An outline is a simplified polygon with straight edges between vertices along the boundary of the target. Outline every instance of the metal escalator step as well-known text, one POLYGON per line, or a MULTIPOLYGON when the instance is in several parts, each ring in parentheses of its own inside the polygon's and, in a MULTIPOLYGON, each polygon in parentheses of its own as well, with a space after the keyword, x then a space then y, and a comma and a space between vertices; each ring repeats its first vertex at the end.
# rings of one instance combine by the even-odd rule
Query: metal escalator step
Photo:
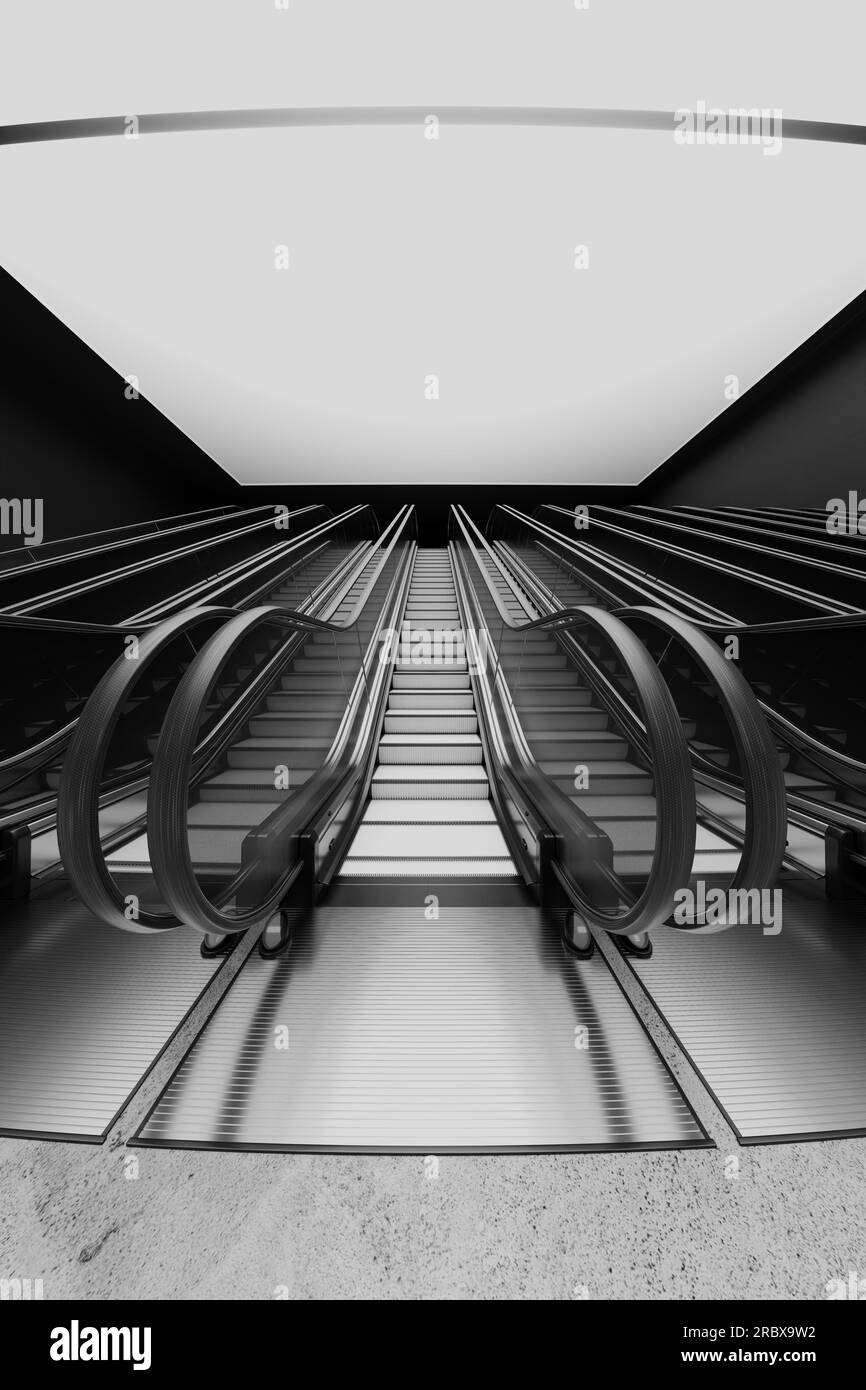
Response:
POLYGON ((441 744, 431 742, 437 735, 421 735, 416 738, 407 737, 404 743, 389 743, 385 740, 404 737, 397 735, 385 735, 380 741, 378 755, 380 765, 439 765, 452 767, 482 764, 482 748, 477 736, 446 735, 440 736, 446 741, 441 744), (454 739, 467 738, 466 744, 457 744, 454 739))
POLYGON ((427 746, 434 748, 480 746, 480 740, 477 734, 472 732, 456 734, 432 732, 413 734, 409 733, 389 732, 382 735, 380 739, 380 747, 400 747, 427 746))
POLYGON ((570 794, 570 800, 575 804, 591 819, 597 823, 603 820, 628 820, 648 818, 655 820, 656 812, 656 798, 650 795, 599 795, 588 792, 576 793, 570 794))
POLYGON ((491 800, 472 799, 452 800, 446 798, 389 800, 385 797, 368 801, 361 824, 422 824, 426 825, 447 824, 498 824, 491 800))
MULTIPOLYGON (((652 865, 656 840, 656 825, 654 819, 649 821, 600 820, 595 823, 610 836, 614 849, 614 867, 617 872, 627 874, 648 874, 652 865)), ((738 866, 741 858, 740 850, 705 827, 697 826, 696 851, 692 869, 692 877, 710 876, 722 873, 732 874, 738 866)))
POLYGON ((509 851, 498 823, 480 823, 467 825, 425 824, 384 825, 376 822, 368 822, 362 821, 350 850, 352 859, 483 859, 487 858, 510 859, 509 851))
POLYGON ((375 769, 371 783, 372 798, 400 799, 404 798, 423 799, 444 798, 448 799, 489 798, 489 784, 486 772, 481 765, 442 766, 438 765, 381 765, 375 769))
POLYGON ((311 768, 290 768, 290 787, 282 793, 274 787, 274 768, 270 766, 261 768, 252 767, 232 768, 214 775, 201 785, 197 792, 201 800, 229 801, 239 798, 250 801, 272 801, 276 798, 284 798, 308 780, 316 770, 311 768))
MULTIPOLYGON (((381 767, 413 767, 419 765, 445 767, 473 767, 482 762, 481 744, 468 744, 462 748, 449 742, 445 745, 421 744, 414 739, 409 744, 397 745, 384 745, 384 741, 379 742, 378 760, 381 767)), ((461 734, 447 734, 448 739, 461 738, 461 734)), ((428 734, 420 736, 430 738, 435 736, 428 734)))
POLYGON ((444 651, 440 654, 399 656, 395 662, 395 673, 420 672, 449 672, 456 673, 469 671, 465 655, 453 654, 444 651))
POLYGON ((723 818, 729 823, 741 829, 745 829, 746 817, 746 809, 744 801, 738 799, 721 791, 696 784, 696 794, 699 805, 699 814, 702 808, 723 818))
POLYGON ((460 617, 456 605, 453 609, 438 605, 416 605, 407 609, 405 618, 412 628, 430 629, 434 627, 445 627, 453 631, 460 631, 460 617))
POLYGON ((593 693, 586 685, 580 685, 565 692, 560 685, 548 686, 541 685, 522 688, 511 683, 511 687, 515 706, 522 714, 524 710, 541 711, 550 707, 561 707, 565 699, 570 706, 575 705, 586 706, 592 703, 593 693))
POLYGON ((332 740, 326 737, 306 738, 295 737, 281 739, 250 737, 232 745, 227 754, 227 761, 230 768, 258 767, 272 769, 280 765, 301 768, 314 768, 320 765, 331 746, 332 740))
POLYGON ((394 672, 392 690, 397 691, 423 690, 437 686, 441 690, 470 690, 470 678, 468 672, 442 670, 436 671, 433 667, 417 672, 394 672))
POLYGON ((820 782, 811 776, 790 772, 786 770, 783 774, 786 787, 796 790, 804 791, 811 794, 813 788, 819 788, 827 785, 820 782))
POLYGON ((530 651, 519 653, 511 653, 503 652, 501 658, 502 664, 505 669, 517 673, 521 671, 551 671, 569 667, 566 654, 537 653, 530 651))
POLYGON ((302 734, 311 737, 328 737, 332 740, 338 729, 342 716, 338 713, 317 717, 312 713, 285 713, 277 711, 268 711, 253 716, 249 724, 249 731, 252 737, 274 738, 284 737, 294 743, 302 734))
POLYGON ((293 673, 299 676, 310 675, 339 675, 343 674, 353 679, 360 669, 360 660, 356 654, 341 660, 336 657, 314 657, 300 656, 293 661, 293 673))
MULTIPOLYGON (((191 826, 188 835, 188 842, 192 861, 196 869, 221 869, 227 872, 236 872, 240 865, 243 841, 251 829, 266 817, 263 813, 251 824, 237 825, 191 826)), ((151 863, 147 835, 142 835, 106 857, 112 872, 140 871, 151 863)), ((223 804, 230 810, 235 809, 231 803, 207 803, 213 805, 223 804)), ((267 814, 268 808, 262 805, 259 809, 267 814)))
POLYGON ((524 667, 509 683, 512 690, 515 694, 522 692, 536 698, 540 688, 555 686, 564 687, 580 687, 585 690, 588 702, 591 693, 582 684, 579 672, 572 667, 554 668, 547 667, 541 668, 524 667))
POLYGON ((523 636, 513 636, 505 635, 497 641, 497 648, 502 651, 510 653, 515 652, 519 654, 525 651, 539 654, 550 652, 557 655, 562 651, 556 641, 548 636, 535 634, 530 632, 523 636))
POLYGON ((457 690, 452 691, 422 687, 414 691, 398 690, 392 689, 389 695, 388 705, 389 711, 411 712, 416 710, 431 711, 468 711, 474 714, 474 699, 471 689, 457 690))
POLYGON ((267 707, 275 712, 283 712, 303 716, 309 713, 335 713, 341 716, 346 706, 346 697, 343 691, 317 689, 297 694, 277 692, 267 697, 267 707))
POLYGON ((280 683, 285 692, 296 697, 305 692, 322 692, 333 695, 338 693, 344 704, 351 690, 353 679, 336 671, 331 673, 295 673, 283 675, 280 683))
POLYGON ((527 734, 533 752, 537 760, 552 759, 568 760, 573 763, 597 760, 625 759, 630 744, 611 730, 597 729, 577 734, 564 730, 553 732, 527 734))
POLYGON ((395 668, 399 670, 405 667, 413 668, 431 663, 459 669, 467 669, 467 654, 464 645, 454 645, 434 639, 434 640, 401 645, 397 653, 395 668))
POLYGON ((520 722, 528 737, 532 737, 541 734, 559 738, 564 730, 566 736, 570 736, 577 732, 605 728, 610 718, 605 710, 588 705, 580 705, 573 707, 552 706, 541 710, 520 709, 520 722))
MULTIPOLYGON (((610 761, 583 762, 588 771, 588 790, 601 794, 617 793, 630 796, 650 794, 654 788, 652 776, 638 767, 625 761, 610 761)), ((575 764, 554 760, 540 760, 539 766, 560 788, 568 793, 574 793, 575 764)))
POLYGON ((386 733, 427 734, 431 733, 448 734, 469 734, 477 732, 477 715, 472 711, 463 712, 418 710, 406 712, 389 712, 385 714, 384 727, 386 733))
POLYGON ((358 858, 352 855, 345 859, 338 874, 338 878, 419 878, 432 880, 439 878, 517 878, 515 867, 510 858, 497 858, 491 857, 475 859, 467 858, 358 858))

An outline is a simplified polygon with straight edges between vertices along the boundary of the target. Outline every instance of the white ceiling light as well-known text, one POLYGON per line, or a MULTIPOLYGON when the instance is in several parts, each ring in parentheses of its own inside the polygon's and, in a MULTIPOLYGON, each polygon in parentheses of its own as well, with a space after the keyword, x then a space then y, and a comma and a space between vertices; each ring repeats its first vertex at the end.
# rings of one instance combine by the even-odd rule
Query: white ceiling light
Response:
MULTIPOLYGON (((143 393, 241 482, 632 482, 639 480, 729 404, 733 389, 745 390, 866 286, 866 149, 788 140, 776 159, 756 147, 684 147, 663 132, 447 127, 431 142, 420 127, 250 131, 65 141, 0 148, 4 194, 0 262, 120 373, 136 375, 143 393), (284 245, 289 269, 274 268, 284 245)), ((128 53, 126 87, 110 63, 96 91, 77 81, 78 100, 4 100, 5 121, 268 103, 279 87, 270 57, 278 31, 251 24, 262 63, 256 82, 248 61, 212 69, 190 61, 187 19, 178 17, 167 66, 148 72, 138 45, 128 53), (177 51, 187 54, 187 95, 181 99, 177 51)), ((597 62, 579 103, 673 108, 696 103, 766 105, 800 118, 866 120, 837 84, 791 109, 776 66, 765 89, 740 80, 712 86, 705 56, 689 74, 691 22, 680 5, 665 7, 683 16, 677 80, 656 81, 621 43, 618 69, 605 17, 571 10, 567 23, 593 22, 597 62)), ((339 42, 332 66, 311 64, 313 9, 295 0, 293 10, 268 14, 268 24, 294 23, 307 38, 306 64, 291 44, 292 104, 364 99, 417 101, 418 54, 385 63, 373 29, 361 42, 357 7, 321 4, 357 41, 351 65, 339 42), (382 86, 371 94, 370 67, 382 86)), ((496 6, 483 5, 489 45, 528 43, 524 80, 492 83, 488 64, 470 85, 430 71, 423 85, 448 100, 488 100, 576 104, 562 63, 563 6, 496 6), (538 46, 550 38, 548 91, 539 80, 538 46)), ((211 28, 198 31, 204 45, 241 37, 223 6, 208 7, 211 28)), ((457 12, 445 5, 406 8, 429 18, 433 51, 457 12)), ((463 8, 465 43, 474 50, 483 33, 463 8)), ((374 8, 404 34, 406 17, 385 4, 374 8)), ((767 56, 766 35, 753 18, 750 39, 767 56)))

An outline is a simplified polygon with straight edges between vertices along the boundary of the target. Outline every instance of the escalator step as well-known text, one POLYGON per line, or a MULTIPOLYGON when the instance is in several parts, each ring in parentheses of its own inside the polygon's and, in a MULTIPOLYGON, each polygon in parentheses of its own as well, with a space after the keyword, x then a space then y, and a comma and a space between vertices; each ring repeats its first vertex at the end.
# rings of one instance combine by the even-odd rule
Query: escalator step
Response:
POLYGON ((421 685, 410 691, 404 688, 392 689, 389 698, 389 710, 449 710, 465 709, 474 712, 474 700, 471 689, 467 687, 455 690, 442 690, 442 686, 433 688, 421 685))
POLYGON ((491 800, 474 799, 450 800, 444 797, 433 799, 411 799, 391 800, 383 797, 369 801, 364 813, 364 822, 368 824, 378 823, 403 825, 408 823, 421 824, 498 824, 491 800))
MULTIPOLYGON (((201 801, 232 801, 240 797, 246 801, 272 801, 281 794, 275 787, 273 767, 261 768, 250 767, 246 768, 230 768, 211 777, 198 788, 201 801)), ((313 768, 290 768, 289 782, 291 787, 282 793, 283 797, 306 782, 313 774, 313 768)))
POLYGON ((435 733, 444 735, 461 733, 472 734, 477 732, 477 715, 472 711, 439 711, 418 710, 408 712, 386 713, 384 727, 386 733, 401 734, 422 734, 435 733))
POLYGON ((230 768, 268 768, 272 770, 277 766, 286 765, 290 768, 318 768, 331 745, 332 740, 328 738, 292 738, 280 739, 255 737, 238 741, 228 750, 227 761, 230 768))
POLYGON ((375 798, 400 799, 405 798, 424 799, 444 799, 489 798, 489 781, 482 765, 443 766, 429 765, 398 765, 380 766, 375 770, 371 785, 371 796, 375 798))
POLYGON ((339 872, 338 878, 354 878, 365 877, 390 879, 396 876, 408 878, 420 878, 428 881, 439 878, 504 878, 517 881, 514 865, 510 858, 460 859, 421 858, 396 860, 391 858, 371 859, 361 859, 348 856, 339 872))
POLYGON ((431 859, 481 859, 488 858, 509 859, 509 853, 500 828, 496 823, 481 823, 469 825, 425 824, 384 825, 374 821, 368 822, 365 815, 352 844, 351 859, 431 859))
MULTIPOLYGON (((626 795, 645 795, 652 792, 653 780, 650 774, 626 761, 594 761, 584 765, 588 768, 588 790, 598 794, 620 793, 626 795)), ((575 765, 557 760, 541 760, 539 766, 563 791, 574 793, 575 765)))

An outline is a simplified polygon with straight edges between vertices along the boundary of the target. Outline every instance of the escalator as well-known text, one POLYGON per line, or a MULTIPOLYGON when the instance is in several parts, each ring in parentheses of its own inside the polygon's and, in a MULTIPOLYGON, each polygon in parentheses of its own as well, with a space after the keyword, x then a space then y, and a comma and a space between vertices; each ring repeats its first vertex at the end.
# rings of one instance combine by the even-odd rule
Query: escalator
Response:
MULTIPOLYGON (((725 840, 747 842, 748 793, 743 786, 748 761, 714 715, 707 676, 680 643, 670 641, 685 611, 695 629, 721 651, 737 638, 735 665, 747 674, 783 767, 787 822, 782 869, 757 928, 741 923, 703 939, 669 924, 654 934, 652 957, 629 954, 629 966, 744 1144, 866 1133, 861 1071, 864 1044, 858 1011, 866 976, 866 952, 861 931, 866 852, 866 765, 861 734, 863 701, 856 658, 864 620, 858 612, 744 624, 713 607, 713 593, 681 588, 682 574, 641 570, 618 553, 591 553, 580 538, 555 534, 540 521, 510 512, 506 525, 494 513, 487 531, 496 561, 531 604, 550 614, 580 605, 616 613, 643 637, 677 702, 688 738, 695 777, 698 822, 725 840), (841 1019, 849 1042, 841 1044, 841 1019)), ((821 525, 773 518, 774 525, 808 535, 813 546, 822 546, 821 525)), ((628 704, 633 703, 623 682, 609 671, 628 704)), ((730 522, 714 514, 709 532, 730 522)), ((809 602, 824 602, 817 584, 809 602)), ((852 549, 845 563, 863 563, 852 549)), ((594 656, 603 657, 597 642, 589 641, 594 656)), ((592 795, 579 801, 591 813, 592 795)))
MULTIPOLYGON (((759 898, 776 883, 785 840, 785 789, 776 744, 747 681, 699 626, 645 603, 640 637, 592 585, 545 610, 546 587, 516 550, 485 541, 463 508, 452 508, 448 548, 418 550, 413 510, 406 506, 313 607, 265 604, 206 618, 192 655, 173 645, 191 630, 177 615, 145 637, 137 666, 117 661, 86 705, 65 763, 58 816, 64 866, 103 953, 106 936, 184 955, 187 969, 219 971, 236 953, 241 962, 224 993, 212 983, 193 1038, 136 1135, 137 1144, 199 1147, 421 1152, 644 1148, 707 1144, 707 1136, 639 1017, 614 963, 622 954, 635 972, 658 968, 657 942, 671 980, 669 938, 690 943, 688 958, 739 931, 736 915, 709 920, 696 908, 669 927, 677 894, 709 883, 759 898), (122 743, 127 757, 136 739, 152 758, 145 817, 116 845, 100 827, 100 799, 122 743), (730 764, 715 771, 740 783, 740 825, 706 814, 695 788, 704 724, 712 724, 730 764), (692 718, 674 666, 659 659, 659 642, 699 677, 713 714, 692 718), (177 666, 159 702, 147 675, 169 653, 177 666)), ((131 1015, 153 1013, 144 971, 131 1015)), ((4 989, 23 988, 13 968, 4 989)))
MULTIPOLYGON (((101 676, 121 656, 128 656, 160 623, 152 614, 115 625, 18 615, 3 618, 8 665, 3 700, 3 744, 0 748, 0 892, 7 898, 27 895, 32 876, 57 872, 56 801, 63 761, 78 720, 101 676)), ((264 599, 293 609, 315 603, 368 546, 377 526, 368 508, 355 508, 272 545, 272 520, 265 531, 256 521, 257 546, 243 564, 235 563, 198 590, 198 616, 191 626, 183 619, 186 585, 180 594, 157 605, 159 611, 179 616, 180 654, 167 647, 162 657, 149 667, 148 679, 135 693, 135 719, 126 720, 127 729, 140 725, 133 749, 118 750, 111 785, 105 787, 103 830, 120 835, 124 821, 143 815, 146 775, 153 739, 180 668, 209 622, 219 622, 226 604, 247 608, 264 599)), ((97 613, 106 587, 100 583, 89 599, 97 613)), ((194 550, 187 558, 187 573, 196 560, 194 550)), ((304 518, 318 509, 306 508, 304 518)))
MULTIPOLYGON (((646 720, 639 767, 620 769, 629 744, 585 695, 575 654, 550 634, 564 622, 533 616, 501 571, 498 594, 458 508, 449 549, 417 550, 408 508, 389 527, 350 591, 314 619, 286 613, 283 641, 253 670, 216 747, 202 760, 228 665, 275 622, 267 611, 231 619, 205 643, 175 688, 154 753, 148 834, 106 857, 94 829, 93 807, 111 734, 99 736, 138 678, 120 669, 84 715, 60 812, 65 858, 75 889, 104 922, 160 936, 178 922, 198 929, 210 954, 256 932, 259 940, 140 1132, 141 1143, 232 1147, 426 1150, 570 1149, 705 1144, 705 1135, 594 941, 597 930, 646 955, 648 934, 670 914, 674 887, 688 881, 696 844, 695 803, 686 743, 672 699, 645 650, 617 619, 599 619, 611 650, 636 689, 646 720), (659 827, 660 849, 633 863, 567 794, 561 762, 581 754, 620 784, 649 789, 659 827), (494 637, 489 606, 497 600, 511 627, 494 637), (543 738, 538 759, 525 739, 522 718, 543 738), (595 1038, 584 1066, 573 1065, 584 1035, 595 1038), (290 1033, 287 1057, 273 1046, 274 1029, 290 1033), (288 771, 288 788, 274 798, 274 770, 288 771), (151 892, 128 893, 144 871, 151 876, 151 892), (542 728, 551 716, 557 723, 546 747, 542 728)), ((758 870, 757 861, 738 854, 728 869, 758 870)))
MULTIPOLYGON (((706 601, 705 590, 686 590, 653 573, 638 569, 598 543, 590 549, 582 538, 566 537, 540 522, 503 508, 505 515, 490 519, 496 552, 513 574, 522 574, 546 612, 566 604, 597 603, 612 611, 627 611, 636 630, 648 638, 638 612, 648 601, 685 617, 722 647, 736 642, 737 663, 748 679, 772 728, 784 769, 789 815, 786 862, 794 873, 826 880, 828 892, 849 891, 866 882, 866 743, 861 732, 866 693, 855 680, 835 681, 834 670, 856 671, 857 651, 866 617, 850 602, 846 614, 838 614, 839 598, 824 600, 818 592, 811 592, 809 614, 776 621, 746 622, 706 601), (817 605, 825 605, 826 616, 819 616, 817 605)), ((700 676, 678 653, 666 655, 668 676, 692 718, 690 743, 705 775, 701 803, 712 823, 741 829, 743 802, 725 781, 734 753, 715 727, 700 676)), ((654 649, 662 660, 664 644, 660 636, 654 649)))
MULTIPOLYGON (((228 956, 201 952, 199 934, 120 931, 103 923, 71 889, 57 846, 56 799, 46 813, 30 804, 30 818, 18 822, 34 852, 25 892, 3 907, 3 932, 0 941, 0 1132, 99 1140, 204 990, 215 984, 228 956)), ((245 582, 240 575, 232 579, 241 602, 238 608, 205 605, 143 631, 136 661, 114 660, 114 672, 142 674, 140 682, 107 718, 114 721, 92 808, 97 841, 103 857, 140 839, 146 820, 149 774, 154 738, 179 679, 209 636, 233 616, 249 622, 248 612, 261 611, 260 597, 269 596, 273 613, 311 611, 338 600, 366 563, 378 528, 368 509, 361 508, 294 538, 278 563, 252 560, 245 582), (156 650, 149 664, 148 643, 156 650)), ((239 654, 216 694, 213 720, 273 657, 273 634, 260 635, 239 654)), ((148 894, 146 866, 138 863, 117 870, 123 900, 148 894)), ((87 764, 96 739, 81 739, 87 764)), ((76 776, 63 763, 66 785, 74 785, 76 776)), ((95 728, 104 735, 101 714, 95 728)))
POLYGON ((370 795, 356 835, 339 872, 340 881, 419 877, 490 877, 520 881, 494 813, 481 742, 451 564, 446 550, 418 552, 412 575, 370 795))
MULTIPOLYGON (((695 1146, 707 1138, 601 955, 575 951, 564 938, 561 914, 539 892, 538 873, 508 818, 477 661, 468 638, 467 596, 454 548, 414 552, 403 606, 393 610, 394 623, 381 631, 375 666, 384 673, 380 719, 370 730, 365 773, 337 855, 321 856, 340 812, 314 812, 324 833, 307 831, 307 883, 297 880, 272 935, 266 926, 263 950, 254 951, 138 1133, 139 1144, 233 1148, 459 1152, 695 1146), (596 1039, 583 1065, 574 1066, 583 1036, 596 1039), (285 1052, 273 1045, 282 1027, 289 1033, 285 1052)), ((174 866, 163 856, 157 867, 176 906, 182 899, 170 882, 174 866)), ((532 816, 539 845, 552 837, 537 815, 532 816)))
MULTIPOLYGON (((259 667, 265 668, 257 681, 267 693, 252 703, 244 696, 246 708, 204 773, 196 778, 195 799, 188 804, 188 847, 194 871, 213 884, 232 876, 247 835, 287 802, 314 776, 331 748, 362 666, 364 623, 344 632, 316 629, 290 643, 289 659, 282 658, 280 634, 263 626, 249 654, 249 666, 236 666, 229 682, 224 669, 206 712, 225 718, 225 708, 242 695, 242 683, 259 667), (268 671, 272 667, 280 673, 272 685, 268 671)), ((324 606, 314 604, 310 610, 338 626, 349 620, 364 593, 376 560, 376 555, 355 568, 324 606)), ((114 875, 133 875, 140 889, 144 875, 149 875, 150 853, 146 832, 107 856, 108 869, 114 875)), ((341 570, 348 548, 332 545, 327 554, 304 569, 304 577, 314 593, 329 574, 341 570)), ((270 595, 269 605, 289 605, 292 592, 286 585, 270 595)), ((156 753, 157 739, 150 739, 150 751, 156 753)))
POLYGON ((294 512, 263 506, 187 521, 179 525, 86 544, 37 547, 29 551, 30 563, 0 569, 0 617, 49 616, 56 620, 118 622, 133 624, 153 616, 162 616, 197 597, 201 589, 220 575, 227 577, 254 557, 276 551, 280 543, 296 537, 298 527, 305 530, 328 519, 330 511, 319 505, 302 507, 294 512))

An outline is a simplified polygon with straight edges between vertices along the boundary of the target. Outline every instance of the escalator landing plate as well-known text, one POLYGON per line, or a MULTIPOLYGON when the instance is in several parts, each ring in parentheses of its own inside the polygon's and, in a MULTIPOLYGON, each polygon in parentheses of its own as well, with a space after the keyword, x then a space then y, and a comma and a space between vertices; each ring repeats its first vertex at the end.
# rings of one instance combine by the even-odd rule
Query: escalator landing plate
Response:
POLYGON ((428 918, 430 890, 418 885, 416 905, 326 903, 284 956, 269 961, 252 954, 147 1118, 136 1142, 167 1147, 365 1152, 473 1152, 579 1150, 700 1146, 708 1139, 601 956, 579 962, 569 955, 537 909, 529 905, 455 906, 443 900, 437 920, 428 918))

